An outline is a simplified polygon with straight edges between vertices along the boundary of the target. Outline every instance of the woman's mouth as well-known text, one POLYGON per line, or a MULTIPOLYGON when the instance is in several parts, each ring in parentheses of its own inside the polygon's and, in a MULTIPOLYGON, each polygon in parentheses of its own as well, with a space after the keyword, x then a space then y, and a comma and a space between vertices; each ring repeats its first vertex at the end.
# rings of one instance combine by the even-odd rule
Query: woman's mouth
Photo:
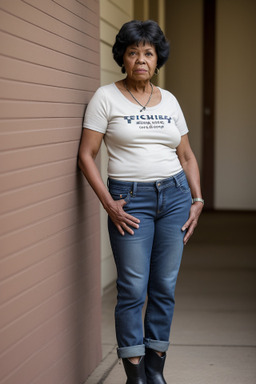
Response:
POLYGON ((137 69, 133 72, 138 73, 145 73, 148 71, 145 69, 137 69))

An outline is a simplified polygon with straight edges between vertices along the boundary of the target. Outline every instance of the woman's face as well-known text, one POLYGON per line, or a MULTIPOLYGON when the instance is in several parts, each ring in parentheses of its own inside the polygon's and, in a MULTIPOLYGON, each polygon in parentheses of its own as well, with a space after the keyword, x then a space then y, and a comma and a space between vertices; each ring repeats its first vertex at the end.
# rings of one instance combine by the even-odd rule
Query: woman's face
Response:
POLYGON ((154 46, 148 43, 140 42, 138 45, 134 44, 127 47, 123 57, 123 61, 127 75, 127 77, 135 81, 146 81, 151 79, 154 74, 158 59, 156 51, 154 46))

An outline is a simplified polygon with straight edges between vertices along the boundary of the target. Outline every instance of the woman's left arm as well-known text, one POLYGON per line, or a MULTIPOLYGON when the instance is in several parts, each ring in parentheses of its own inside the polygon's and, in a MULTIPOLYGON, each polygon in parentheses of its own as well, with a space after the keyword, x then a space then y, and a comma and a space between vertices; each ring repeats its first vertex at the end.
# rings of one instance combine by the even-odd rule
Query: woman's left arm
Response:
MULTIPOLYGON (((200 177, 198 165, 197 161, 193 152, 190 146, 188 136, 187 134, 182 136, 181 141, 177 149, 177 154, 187 178, 190 187, 192 198, 202 198, 201 188, 200 183, 200 177)), ((199 201, 194 203, 191 207, 190 212, 189 218, 182 228, 182 232, 183 231, 187 230, 186 234, 184 238, 184 244, 186 244, 193 233, 196 226, 197 226, 198 220, 203 208, 203 203, 199 201)))

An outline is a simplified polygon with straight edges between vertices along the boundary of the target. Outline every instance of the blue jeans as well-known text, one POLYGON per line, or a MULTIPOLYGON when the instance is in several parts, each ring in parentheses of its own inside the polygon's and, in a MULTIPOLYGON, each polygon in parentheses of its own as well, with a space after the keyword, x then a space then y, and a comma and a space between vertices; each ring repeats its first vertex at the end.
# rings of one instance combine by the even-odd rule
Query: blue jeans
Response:
POLYGON ((109 235, 117 270, 117 289, 118 293, 115 314, 116 335, 118 346, 118 357, 123 358, 145 355, 145 347, 164 352, 168 349, 170 331, 175 302, 174 295, 177 278, 182 256, 184 232, 180 229, 188 219, 191 205, 191 192, 184 171, 182 171, 172 177, 154 182, 130 182, 108 179, 109 190, 114 200, 125 199, 127 203, 124 208, 128 213, 140 219, 140 227, 134 230, 134 235, 130 235, 126 232, 123 237, 109 217, 108 221, 109 235), (147 302, 143 330, 142 310, 147 296, 147 302))

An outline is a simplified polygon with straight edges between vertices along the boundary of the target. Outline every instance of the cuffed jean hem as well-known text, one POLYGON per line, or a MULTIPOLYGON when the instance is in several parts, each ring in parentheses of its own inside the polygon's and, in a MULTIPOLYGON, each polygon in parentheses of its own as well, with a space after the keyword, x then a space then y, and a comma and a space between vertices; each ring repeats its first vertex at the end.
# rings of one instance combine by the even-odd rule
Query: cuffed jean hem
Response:
POLYGON ((133 346, 117 348, 117 352, 118 358, 127 358, 143 356, 145 355, 145 345, 143 344, 141 345, 133 346))
POLYGON ((145 338, 144 341, 146 349, 147 348, 152 349, 159 352, 166 352, 168 350, 170 342, 156 340, 148 339, 145 338))

